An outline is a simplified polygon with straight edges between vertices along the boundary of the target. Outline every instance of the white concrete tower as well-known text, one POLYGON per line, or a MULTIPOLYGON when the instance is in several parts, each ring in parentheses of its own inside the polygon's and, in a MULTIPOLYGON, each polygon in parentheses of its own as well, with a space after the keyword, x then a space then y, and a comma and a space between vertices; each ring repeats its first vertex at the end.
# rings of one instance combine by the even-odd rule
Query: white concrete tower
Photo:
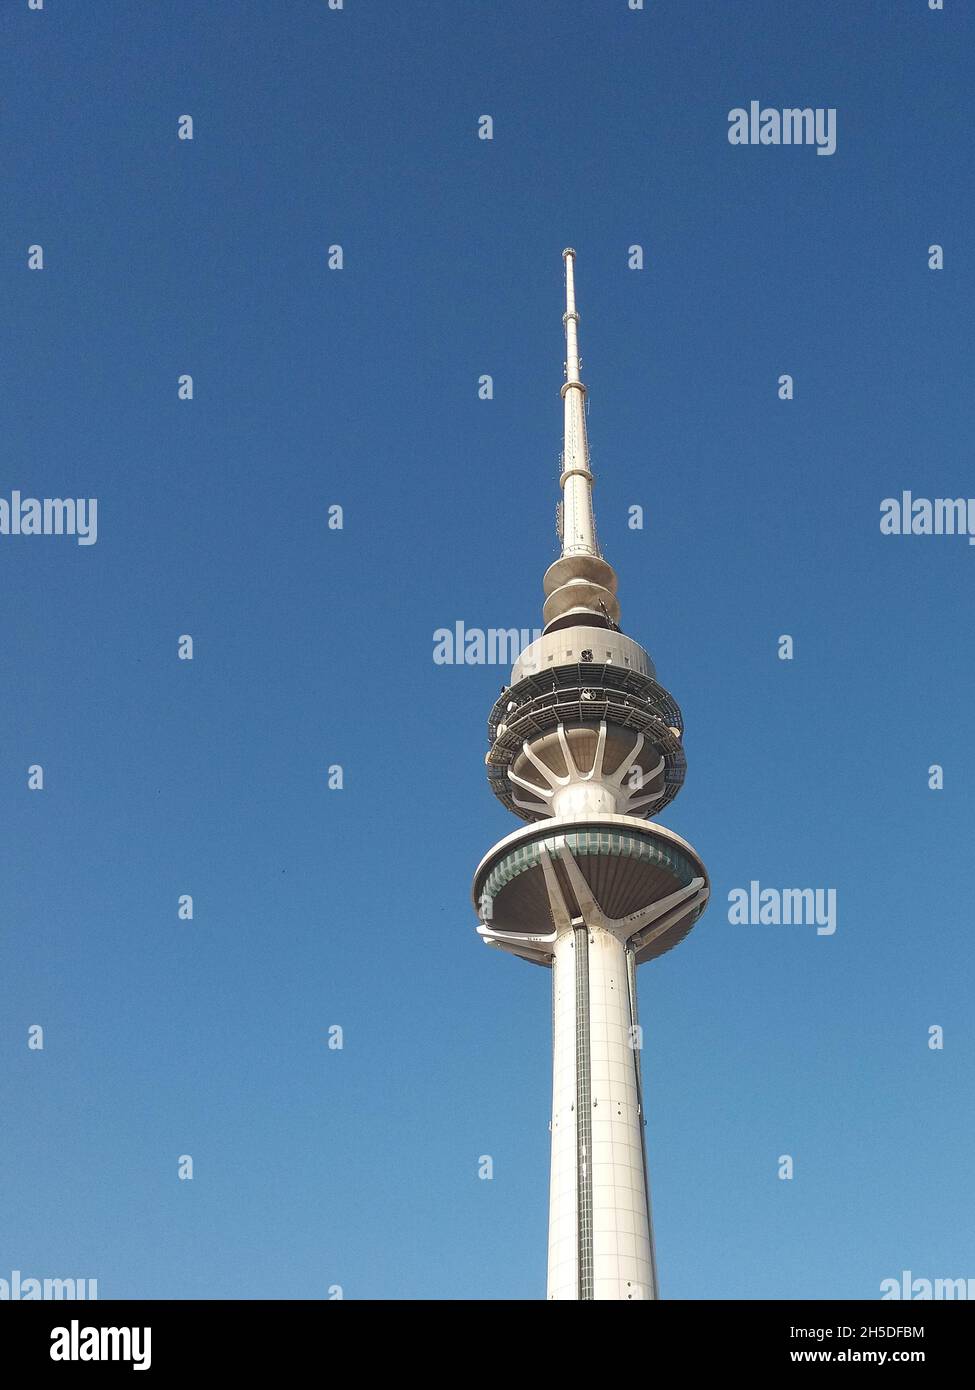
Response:
POLYGON ((498 798, 527 824, 495 845, 478 867, 472 891, 485 943, 552 970, 554 1047, 548 1283, 549 1299, 650 1299, 658 1296, 645 1146, 645 1114, 640 1065, 642 1037, 637 1018, 636 966, 677 945, 702 914, 710 891, 706 870, 694 850, 676 834, 646 819, 675 798, 685 773, 680 710, 658 682, 648 652, 620 631, 616 574, 600 553, 595 529, 574 284, 574 250, 563 251, 566 273, 564 420, 560 513, 561 555, 544 574, 544 634, 521 653, 489 720, 488 778, 498 798))

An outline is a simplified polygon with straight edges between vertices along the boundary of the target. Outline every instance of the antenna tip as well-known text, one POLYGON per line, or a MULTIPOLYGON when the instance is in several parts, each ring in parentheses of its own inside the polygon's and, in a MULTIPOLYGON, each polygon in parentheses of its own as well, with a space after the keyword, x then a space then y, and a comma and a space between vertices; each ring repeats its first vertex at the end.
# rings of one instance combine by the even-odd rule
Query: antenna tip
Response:
POLYGON ((569 257, 575 257, 576 253, 574 248, 569 247, 564 249, 562 253, 563 259, 567 259, 569 257))

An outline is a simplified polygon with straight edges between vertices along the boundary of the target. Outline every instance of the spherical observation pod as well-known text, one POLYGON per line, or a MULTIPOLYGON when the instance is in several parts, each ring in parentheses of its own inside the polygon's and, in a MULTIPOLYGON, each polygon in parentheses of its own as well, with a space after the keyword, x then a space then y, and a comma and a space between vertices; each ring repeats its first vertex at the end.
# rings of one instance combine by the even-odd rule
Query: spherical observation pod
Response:
POLYGON ((524 934, 527 958, 549 963, 532 945, 554 929, 544 862, 547 858, 558 879, 561 894, 572 916, 588 916, 566 864, 567 850, 611 930, 630 939, 638 964, 653 959, 675 946, 687 935, 705 908, 710 887, 706 869, 696 851, 675 832, 632 816, 607 815, 578 821, 549 819, 520 829, 499 842, 483 859, 474 878, 472 897, 488 932, 524 934), (661 914, 644 923, 646 911, 659 903, 661 914), (632 933, 625 923, 633 917, 632 933))

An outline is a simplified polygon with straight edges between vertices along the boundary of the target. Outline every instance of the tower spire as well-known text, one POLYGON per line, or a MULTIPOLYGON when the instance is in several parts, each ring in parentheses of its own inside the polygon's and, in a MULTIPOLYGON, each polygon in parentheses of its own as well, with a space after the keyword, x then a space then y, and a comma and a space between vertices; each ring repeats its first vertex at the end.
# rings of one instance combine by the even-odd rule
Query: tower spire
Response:
POLYGON ((580 623, 590 626, 617 627, 620 612, 616 592, 617 581, 614 570, 601 556, 596 535, 592 494, 594 480, 590 466, 585 407, 587 389, 581 380, 578 335, 579 314, 576 308, 574 274, 575 250, 567 247, 563 252, 566 277, 566 308, 563 318, 566 346, 565 381, 561 389, 564 417, 564 440, 560 485, 562 489, 562 557, 548 569, 544 579, 545 602, 543 612, 547 632, 580 623))
POLYGON ((581 382, 578 337, 579 316, 575 301, 574 272, 575 250, 568 248, 563 251, 566 280, 566 310, 563 316, 566 345, 565 382, 561 389, 564 408, 564 444, 560 482, 563 492, 563 555, 580 554, 599 556, 592 501, 593 478, 590 467, 585 415, 586 386, 581 382))

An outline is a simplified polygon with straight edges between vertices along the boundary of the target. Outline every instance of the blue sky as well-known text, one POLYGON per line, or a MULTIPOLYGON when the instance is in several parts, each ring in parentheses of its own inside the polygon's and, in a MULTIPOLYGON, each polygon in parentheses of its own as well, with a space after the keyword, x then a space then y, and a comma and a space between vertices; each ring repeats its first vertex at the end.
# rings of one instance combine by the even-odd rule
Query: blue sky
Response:
POLYGON ((490 794, 483 769, 487 715, 507 670, 433 664, 435 628, 537 626, 543 570, 556 554, 564 245, 574 245, 599 533, 619 576, 624 630, 647 646, 687 720, 688 782, 662 819, 698 849, 713 876, 713 903, 687 942, 640 973, 650 1163, 662 1294, 669 1298, 877 1298, 884 1277, 974 1277, 972 938, 972 550, 961 537, 881 537, 880 501, 887 496, 968 497, 972 488, 971 15, 961 3, 741 0, 733 4, 562 0, 376 0, 125 4, 5 6, 0 261, 5 311, 0 495, 98 497, 98 541, 0 535, 1 1093, 0 1274, 97 1278, 101 1297, 346 1298, 544 1297, 550 1069, 549 975, 482 947, 468 896, 475 864, 516 823, 490 794), (836 107, 838 149, 730 146, 727 112, 754 99, 770 107, 836 107), (839 928, 730 925, 727 893, 750 883, 836 888, 839 928), (27 791, 29 765, 44 766, 44 791, 27 791), (778 1155, 794 1156, 795 1180, 777 1179, 778 1155), (928 270, 929 244, 945 246, 945 269, 928 270), (176 399, 180 374, 193 374, 194 400, 176 399), (182 893, 194 895, 194 921, 176 919, 182 893), (193 142, 176 139, 180 115, 194 116, 193 142), (795 377, 795 400, 777 398, 780 374, 795 377), (194 636, 194 661, 176 659, 182 633, 194 636), (179 1155, 193 1155, 194 1180, 177 1180, 179 1155), (776 658, 782 633, 797 644, 792 663, 776 658), (646 508, 644 531, 626 527, 632 504, 646 508))

